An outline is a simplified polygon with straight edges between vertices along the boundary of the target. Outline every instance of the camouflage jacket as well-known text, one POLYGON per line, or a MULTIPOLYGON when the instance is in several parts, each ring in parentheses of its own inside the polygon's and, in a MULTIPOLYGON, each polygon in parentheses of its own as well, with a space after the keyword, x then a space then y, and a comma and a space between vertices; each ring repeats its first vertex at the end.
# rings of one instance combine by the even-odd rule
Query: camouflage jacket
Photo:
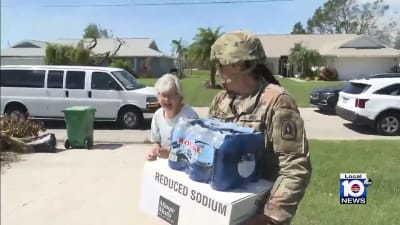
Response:
POLYGON ((311 165, 308 148, 308 144, 305 133, 303 120, 300 115, 294 99, 285 92, 280 86, 272 84, 263 84, 256 93, 245 99, 241 99, 224 91, 216 95, 209 109, 209 116, 226 122, 231 121, 254 129, 264 133, 265 137, 265 152, 262 163, 263 170, 262 177, 275 182, 266 202, 264 209, 264 213, 269 217, 281 224, 290 224, 291 221, 304 194, 310 179, 311 173, 311 165))

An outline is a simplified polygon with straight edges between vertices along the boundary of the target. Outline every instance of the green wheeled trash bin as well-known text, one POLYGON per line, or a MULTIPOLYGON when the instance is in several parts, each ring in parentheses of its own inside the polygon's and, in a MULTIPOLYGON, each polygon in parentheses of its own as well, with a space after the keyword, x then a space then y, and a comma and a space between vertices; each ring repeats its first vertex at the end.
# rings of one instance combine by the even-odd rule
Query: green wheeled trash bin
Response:
POLYGON ((72 106, 74 107, 69 107, 63 110, 66 124, 67 132, 67 138, 64 143, 64 147, 67 149, 72 148, 83 148, 90 149, 93 145, 93 126, 95 117, 95 113, 96 109, 92 107, 88 106, 72 106))

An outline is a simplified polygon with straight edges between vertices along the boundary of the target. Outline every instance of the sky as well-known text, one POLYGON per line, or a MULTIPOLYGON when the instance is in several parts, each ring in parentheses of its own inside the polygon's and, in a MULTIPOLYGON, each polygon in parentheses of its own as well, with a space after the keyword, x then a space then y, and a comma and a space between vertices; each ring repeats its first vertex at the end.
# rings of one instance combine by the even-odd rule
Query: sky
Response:
MULTIPOLYGON (((192 41, 199 28, 205 28, 210 27, 214 29, 220 26, 222 32, 241 29, 248 30, 258 34, 287 34, 291 32, 294 24, 299 21, 305 26, 306 22, 314 13, 315 9, 324 4, 325 0, 288 0, 252 3, 192 5, 158 5, 146 6, 132 5, 100 7, 42 7, 52 5, 87 5, 155 3, 188 2, 213 2, 210 0, 83 0, 1 0, 1 30, 0 34, 1 48, 6 48, 24 40, 34 40, 49 41, 57 39, 74 38, 81 38, 85 27, 92 22, 111 31, 114 37, 125 38, 150 38, 154 40, 161 51, 167 54, 172 54, 171 40, 182 38, 187 44, 192 41)), ((400 12, 400 0, 386 0, 394 12, 400 12)), ((371 0, 358 0, 363 3, 371 0)))

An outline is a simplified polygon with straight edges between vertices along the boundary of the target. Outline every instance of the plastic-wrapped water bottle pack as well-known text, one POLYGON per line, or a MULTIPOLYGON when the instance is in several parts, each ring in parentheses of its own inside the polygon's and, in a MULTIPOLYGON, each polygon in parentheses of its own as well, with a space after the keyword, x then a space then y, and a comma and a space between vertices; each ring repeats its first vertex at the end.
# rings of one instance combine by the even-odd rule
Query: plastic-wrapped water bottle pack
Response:
POLYGON ((206 183, 210 183, 212 188, 218 190, 229 190, 240 186, 247 182, 257 181, 260 174, 260 160, 262 152, 264 148, 264 137, 260 132, 256 132, 250 128, 240 126, 233 123, 223 123, 213 119, 200 119, 190 120, 180 119, 178 123, 173 130, 171 143, 171 151, 168 162, 170 168, 186 172, 192 180, 206 183))

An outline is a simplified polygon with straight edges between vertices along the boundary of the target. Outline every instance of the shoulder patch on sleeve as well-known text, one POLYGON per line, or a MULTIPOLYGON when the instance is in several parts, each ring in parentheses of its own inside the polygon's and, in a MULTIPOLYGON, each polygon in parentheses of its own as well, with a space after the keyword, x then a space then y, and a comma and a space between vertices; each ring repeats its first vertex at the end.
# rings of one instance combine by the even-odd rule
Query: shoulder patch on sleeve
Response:
POLYGON ((281 131, 281 135, 282 139, 289 140, 293 140, 295 139, 297 135, 297 131, 296 124, 291 120, 283 120, 282 122, 281 131))
POLYGON ((291 109, 281 108, 276 110, 273 117, 272 138, 273 143, 274 151, 277 152, 292 154, 300 154, 304 153, 305 149, 304 140, 304 123, 298 112, 291 109))

